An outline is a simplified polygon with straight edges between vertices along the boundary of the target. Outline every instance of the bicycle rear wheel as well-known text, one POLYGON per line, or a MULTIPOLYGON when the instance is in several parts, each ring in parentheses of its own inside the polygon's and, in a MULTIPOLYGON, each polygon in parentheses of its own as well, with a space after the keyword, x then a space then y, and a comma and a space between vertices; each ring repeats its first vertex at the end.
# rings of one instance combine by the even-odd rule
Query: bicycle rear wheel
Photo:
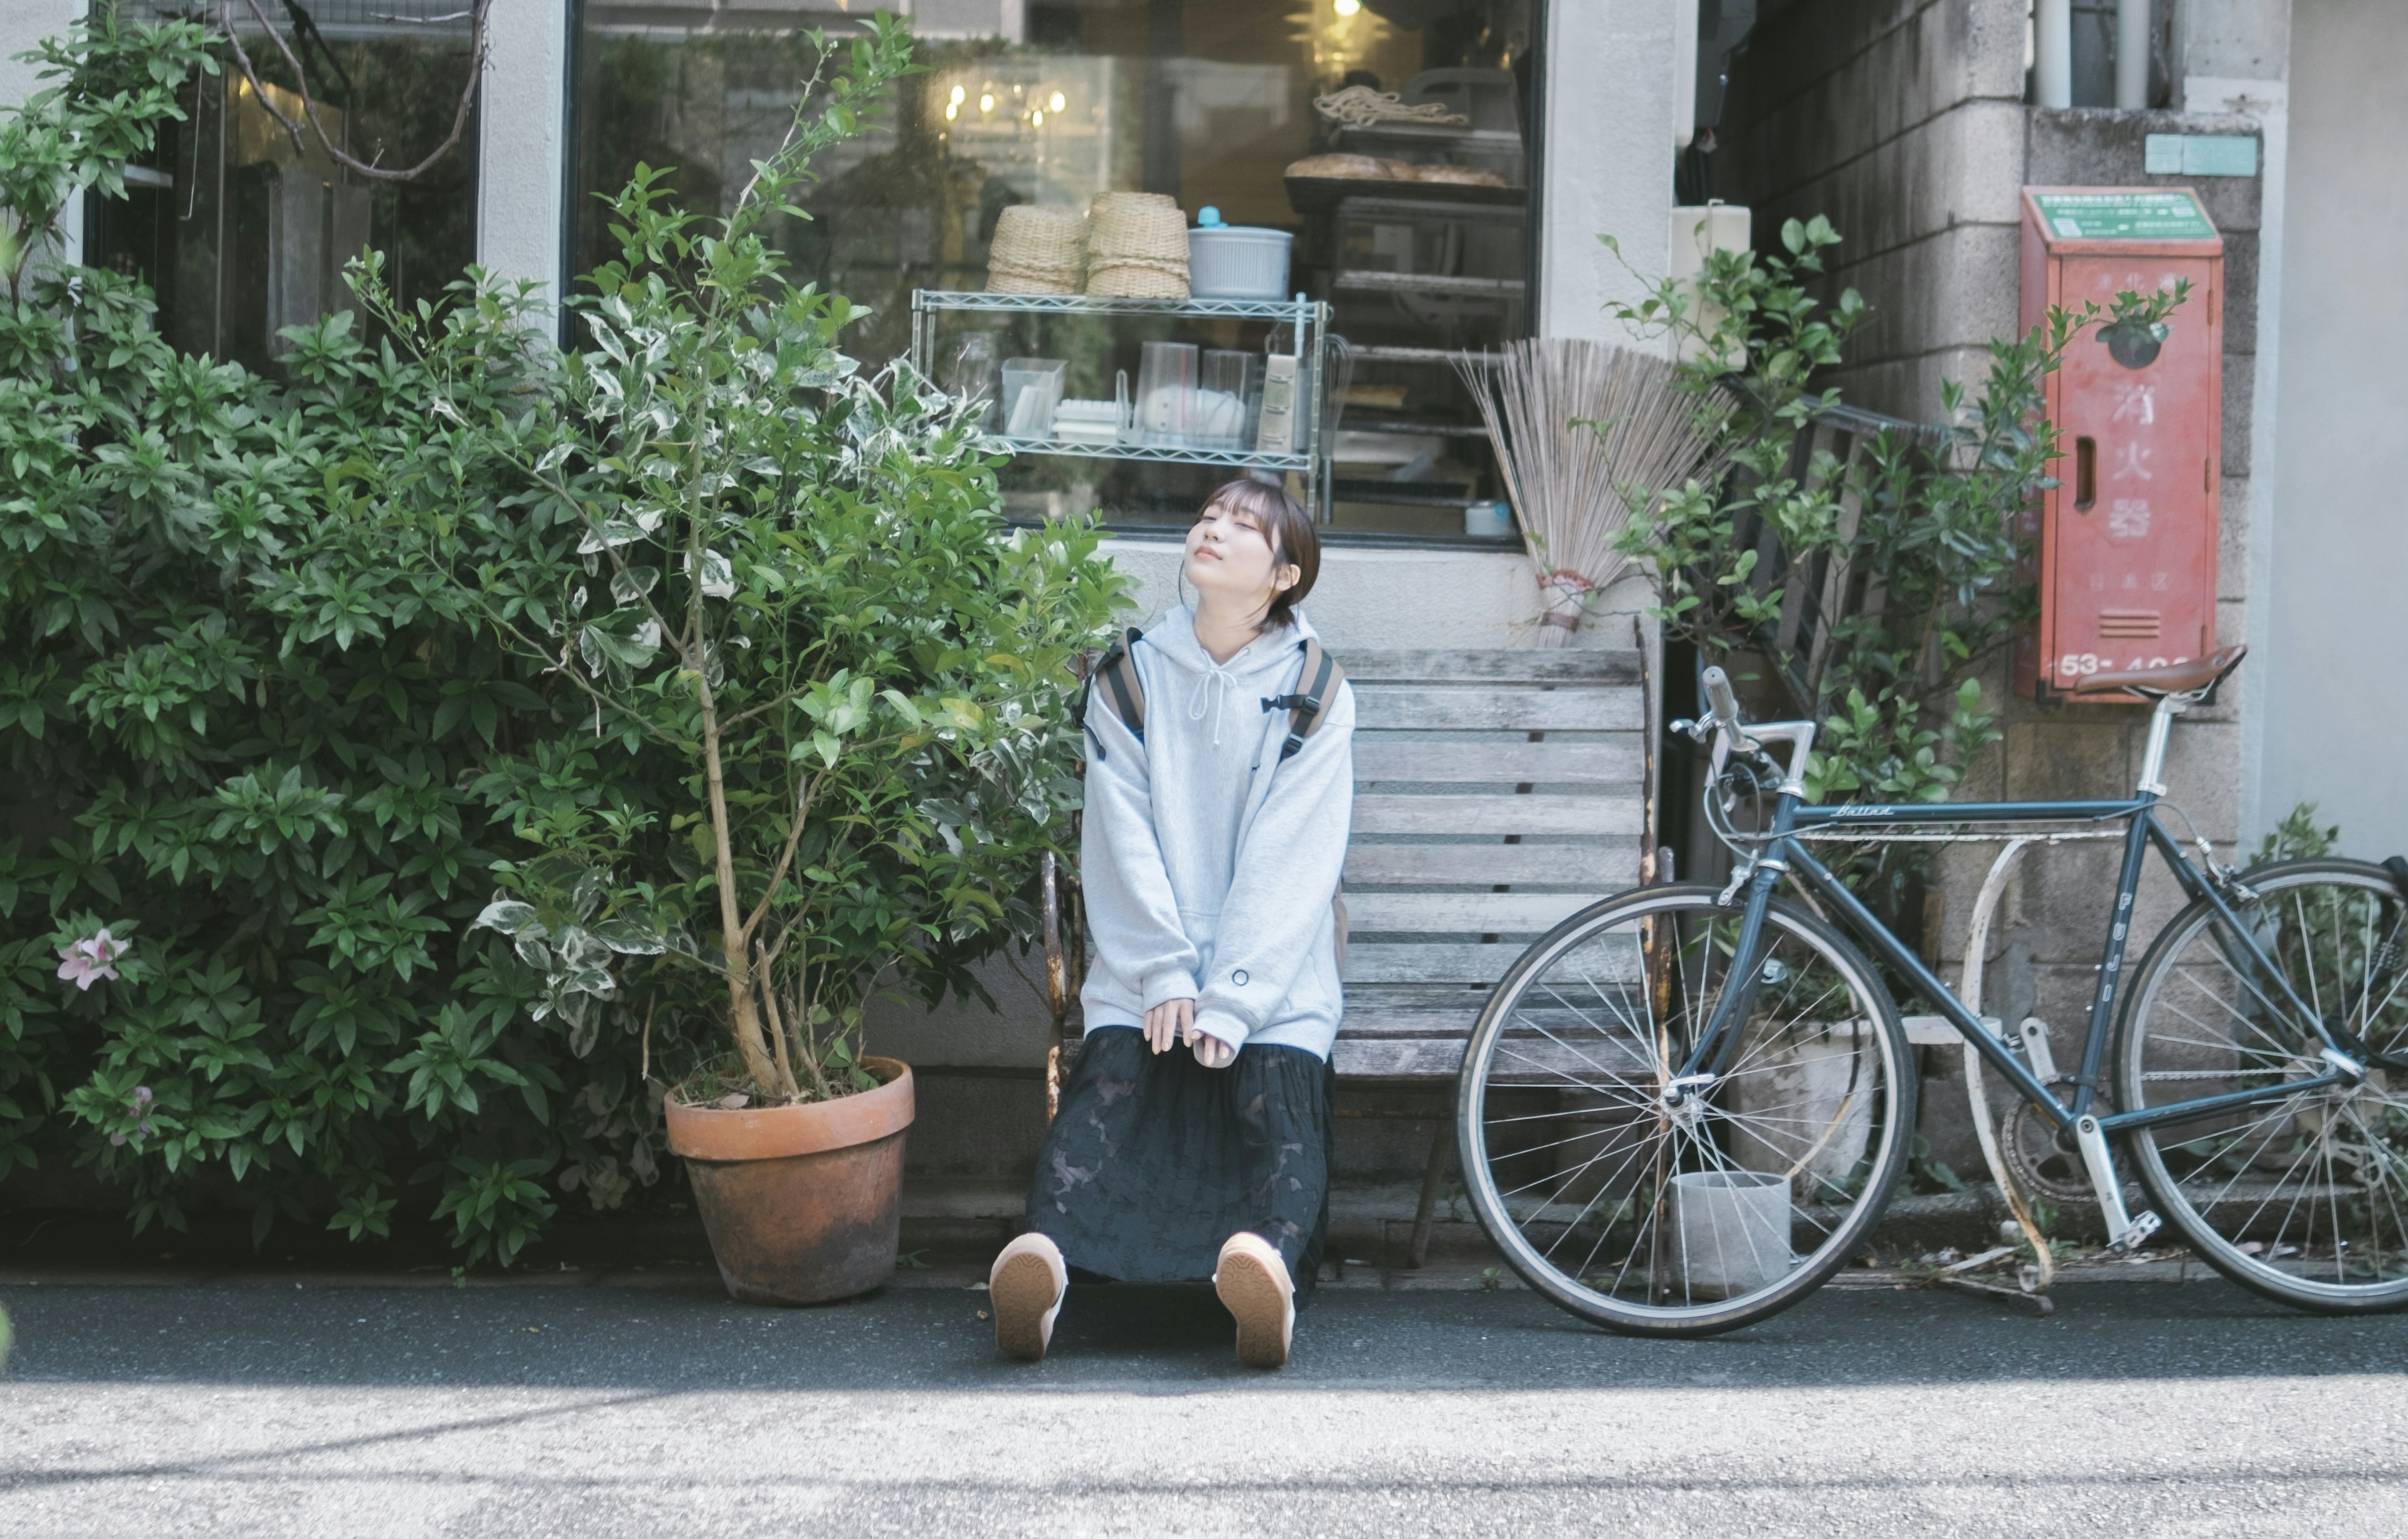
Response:
POLYGON ((2128 1136, 2138 1176, 2200 1257, 2239 1285, 2295 1306, 2342 1314, 2408 1307, 2408 960, 2402 960, 2408 906, 2385 869, 2340 859, 2287 862, 2243 873, 2253 898, 2231 904, 2235 915, 2283 980, 2267 976, 2202 899, 2180 913, 2152 944, 2131 986, 2116 1056, 2116 1092, 2123 1108, 2144 1109, 2259 1086, 2278 1091, 2272 1100, 2128 1136), (2280 1086, 2329 1072, 2314 1018, 2371 1069, 2363 1082, 2280 1095, 2280 1086))
POLYGON ((1572 1313, 1627 1334, 1707 1335, 1762 1320, 1799 1301, 1843 1264, 1867 1238, 1905 1163, 1912 1139, 1916 1078, 1897 1010, 1868 960, 1827 924, 1777 899, 1767 913, 1755 1000, 1718 1075, 1667 1095, 1728 985, 1742 908, 1719 906, 1712 886, 1668 885, 1630 891, 1582 912, 1533 945, 1499 985, 1469 1042, 1458 1089, 1458 1140, 1468 1196, 1490 1237, 1526 1283, 1572 1313))

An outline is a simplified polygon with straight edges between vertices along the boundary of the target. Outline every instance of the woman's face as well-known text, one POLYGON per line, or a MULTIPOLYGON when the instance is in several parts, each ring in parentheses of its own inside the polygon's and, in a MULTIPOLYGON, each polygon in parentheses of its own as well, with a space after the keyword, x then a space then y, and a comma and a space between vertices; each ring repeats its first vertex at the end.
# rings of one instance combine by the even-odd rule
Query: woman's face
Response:
POLYGON ((1200 594, 1226 602, 1234 601, 1250 612, 1267 609, 1273 597, 1297 581, 1298 568, 1278 559, 1268 533, 1254 513, 1224 505, 1206 507, 1185 539, 1184 577, 1200 594))

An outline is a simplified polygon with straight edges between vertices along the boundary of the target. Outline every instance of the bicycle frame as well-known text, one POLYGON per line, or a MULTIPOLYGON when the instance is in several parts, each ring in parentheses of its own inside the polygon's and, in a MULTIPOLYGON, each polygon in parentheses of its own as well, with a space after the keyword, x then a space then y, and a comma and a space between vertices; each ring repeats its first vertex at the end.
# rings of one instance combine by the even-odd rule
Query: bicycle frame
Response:
POLYGON ((1793 876, 1830 906, 1850 930, 1899 971, 2060 1134, 2071 1130, 2120 1249, 2135 1244, 2157 1227, 2154 1214, 2128 1220, 2106 1140, 2112 1134, 2170 1125, 2364 1078, 2363 1045, 2338 1042, 2327 1022, 2306 1004, 2229 905, 2218 886, 2193 865, 2156 814, 2168 726, 2189 700, 2171 696, 2158 703, 2140 787, 2128 799, 2110 800, 1820 806, 1806 804, 1800 774, 1815 728, 1807 721, 1738 725, 1735 707, 1727 710, 1707 795, 1711 797, 1728 749, 1785 741, 1792 750, 1791 770, 1778 789, 1773 821, 1758 852, 1727 898, 1736 905, 1742 882, 1746 894, 1727 985, 1690 1054, 1668 1086, 1668 1101, 1720 1078, 1739 1038, 1732 1026, 1752 1012, 1764 947, 1762 920, 1784 873, 1793 876), (1978 826, 2034 822, 2126 825, 2111 926, 2071 1100, 2061 1100, 1923 961, 1804 847, 1799 833, 1853 827, 1978 826), (2206 902, 2240 955, 2239 965, 2274 984, 2266 1002, 2280 1000, 2314 1028, 2330 1069, 2323 1074, 2153 1108, 2098 1115, 2094 1109, 2117 1008, 2134 901, 2147 851, 2154 846, 2187 897, 2206 902))

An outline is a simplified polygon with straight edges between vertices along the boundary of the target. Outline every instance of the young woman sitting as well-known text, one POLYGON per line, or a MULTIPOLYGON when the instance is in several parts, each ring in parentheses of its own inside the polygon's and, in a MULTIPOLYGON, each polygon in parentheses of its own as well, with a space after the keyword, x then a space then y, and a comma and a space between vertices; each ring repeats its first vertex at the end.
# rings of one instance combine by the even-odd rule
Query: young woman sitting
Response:
POLYGON ((1312 1285, 1324 1242, 1332 1119, 1329 1055, 1342 1010, 1335 907, 1351 817, 1353 698, 1341 682, 1299 747, 1286 754, 1311 627, 1296 608, 1318 575, 1318 538, 1302 507, 1277 486, 1238 480, 1215 491, 1186 538, 1183 571, 1197 602, 1173 610, 1131 649, 1146 705, 1137 731, 1097 688, 1091 698, 1082 870, 1093 955, 1082 995, 1087 1032, 1041 1152, 1025 1206, 1027 1230, 998 1256, 989 1280, 999 1348, 1016 1359, 1042 1358, 1071 1274, 1144 1284, 1211 1280, 1236 1321, 1239 1358, 1253 1367, 1280 1367, 1289 1356, 1297 1284, 1312 1285))

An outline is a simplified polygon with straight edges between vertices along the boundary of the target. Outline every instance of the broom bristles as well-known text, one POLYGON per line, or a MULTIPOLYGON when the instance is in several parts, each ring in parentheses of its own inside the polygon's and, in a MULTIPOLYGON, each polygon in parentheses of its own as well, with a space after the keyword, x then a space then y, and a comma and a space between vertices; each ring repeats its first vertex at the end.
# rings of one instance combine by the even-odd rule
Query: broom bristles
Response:
POLYGON ((1545 602, 1541 644, 1564 645, 1591 596, 1611 586, 1629 567, 1614 544, 1637 506, 1649 511, 1687 480, 1710 469, 1718 439, 1716 415, 1680 387, 1675 367, 1667 360, 1593 339, 1549 338, 1512 342, 1486 357, 1458 354, 1456 366, 1479 406, 1508 497, 1518 514, 1545 602))

